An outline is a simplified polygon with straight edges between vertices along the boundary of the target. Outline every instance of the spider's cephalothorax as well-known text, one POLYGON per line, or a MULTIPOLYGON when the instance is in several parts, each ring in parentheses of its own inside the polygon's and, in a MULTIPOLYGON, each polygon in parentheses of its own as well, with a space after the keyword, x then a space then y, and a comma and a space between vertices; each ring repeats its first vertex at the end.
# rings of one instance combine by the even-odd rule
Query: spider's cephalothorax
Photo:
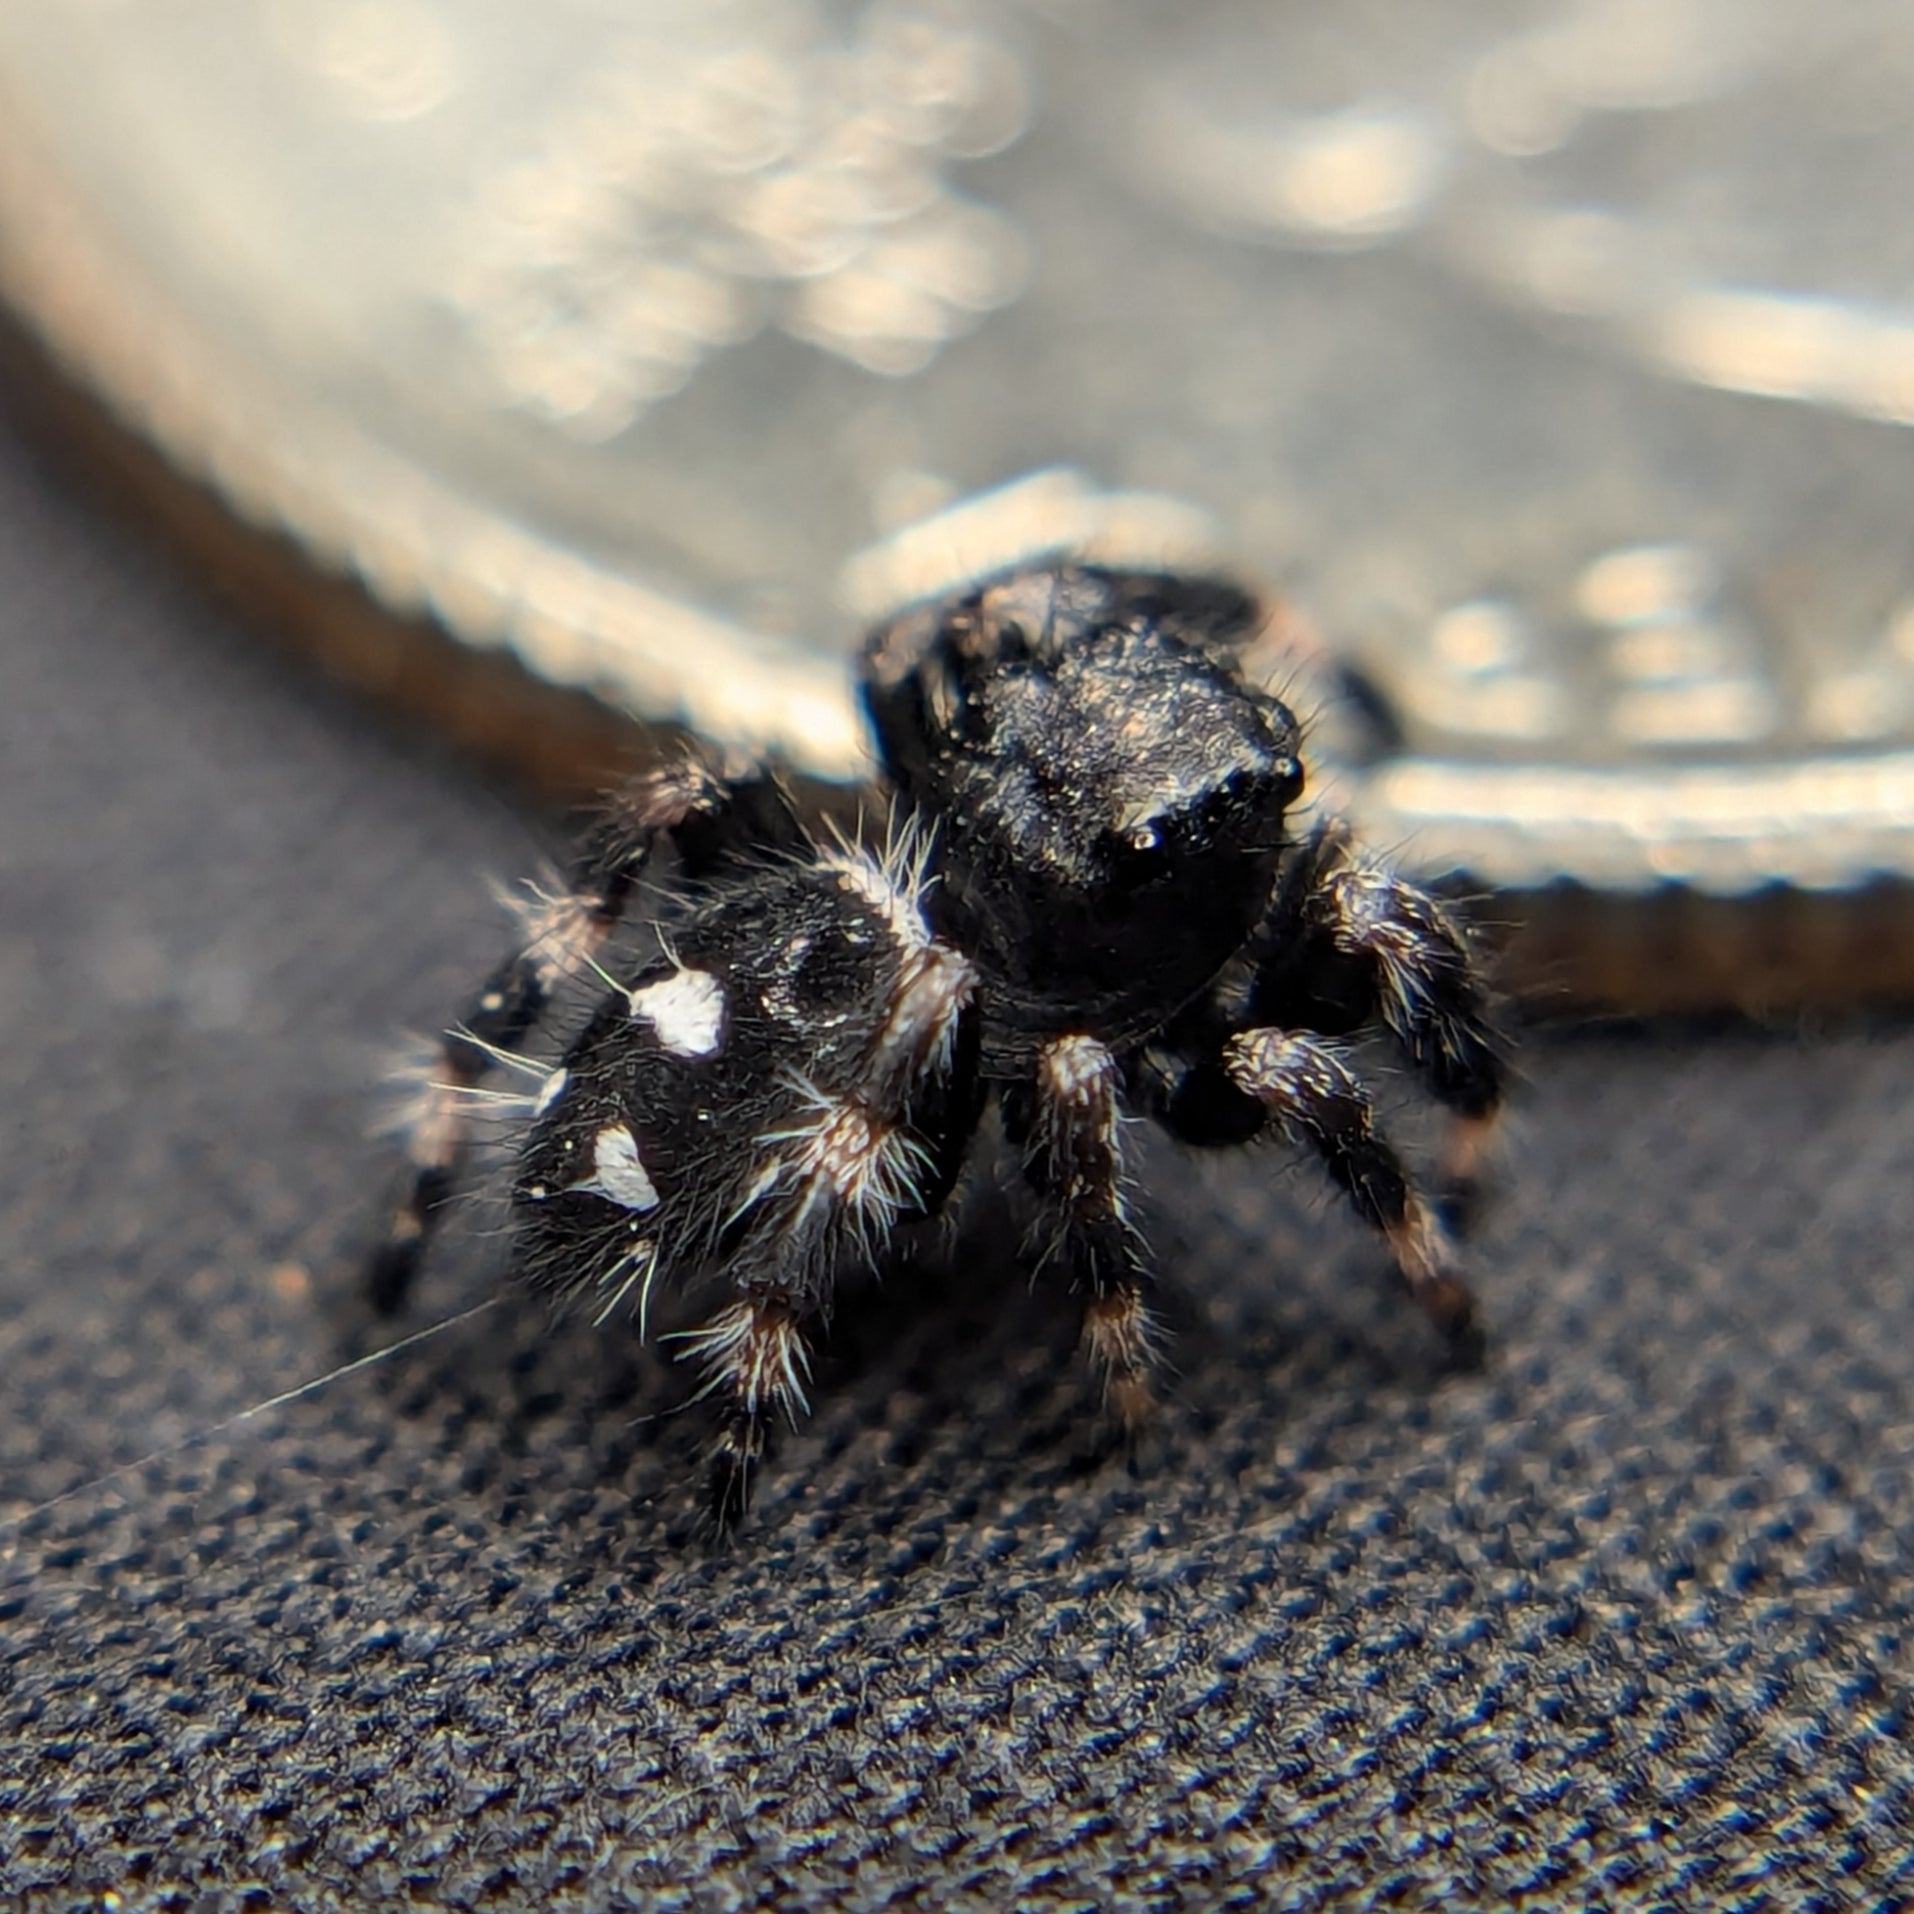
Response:
POLYGON ((1435 899, 1355 852, 1338 826, 1293 829, 1303 777, 1296 720, 1243 675, 1240 649, 1257 624, 1253 601, 1217 582, 1065 566, 1019 572, 902 614, 868 640, 862 678, 886 780, 877 843, 819 838, 804 827, 775 775, 694 756, 643 777, 611 801, 560 891, 525 905, 523 943, 489 978, 435 1065, 410 1125, 409 1184, 374 1266, 375 1296, 396 1307, 450 1183, 478 1076, 503 1060, 527 1078, 512 1190, 520 1268, 535 1283, 610 1313, 715 1277, 725 1299, 690 1342, 727 1405, 713 1491, 720 1520, 737 1514, 771 1417, 804 1407, 808 1336, 842 1274, 874 1263, 899 1225, 937 1211, 955 1186, 987 1100, 994 1096, 1039 1204, 1044 1261, 1086 1291, 1086 1341, 1126 1421, 1146 1413, 1153 1346, 1148 1249, 1126 1205, 1122 1116, 1141 1112, 1190 1144, 1242 1143, 1270 1125, 1309 1144, 1388 1244, 1409 1290, 1463 1351, 1474 1346, 1473 1310, 1437 1212, 1409 1180, 1336 1037, 1380 1023, 1455 1116, 1448 1176, 1467 1179, 1499 1105, 1501 1069, 1466 938, 1435 899), (590 973, 606 987, 581 1030, 549 1064, 514 1054, 562 984, 590 973))
POLYGON ((1022 574, 958 602, 914 611, 879 633, 868 650, 864 686, 887 769, 911 815, 935 821, 943 882, 934 906, 941 928, 985 973, 991 998, 986 1043, 994 1075, 1027 1075, 1045 1039, 1083 1032, 1122 1052, 1161 1029, 1170 1015, 1211 984, 1269 911, 1287 810, 1302 786, 1297 725, 1281 703, 1245 685, 1233 656, 1215 642, 1218 611, 1242 624, 1248 603, 1155 580, 1074 572, 1022 574))

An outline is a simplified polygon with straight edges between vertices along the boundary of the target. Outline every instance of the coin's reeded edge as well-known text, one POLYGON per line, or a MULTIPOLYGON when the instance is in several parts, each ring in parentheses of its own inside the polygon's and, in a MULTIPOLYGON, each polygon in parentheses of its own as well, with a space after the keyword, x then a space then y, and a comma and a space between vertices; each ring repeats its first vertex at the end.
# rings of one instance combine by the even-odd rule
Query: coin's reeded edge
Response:
POLYGON ((50 353, 184 470, 206 481, 247 521, 290 537, 326 566, 356 575, 378 600, 403 617, 427 609, 470 643, 510 648, 539 676, 592 693, 647 720, 675 721, 711 736, 776 752, 817 776, 854 776, 866 760, 862 729, 836 662, 690 607, 485 512, 379 446, 325 407, 293 399, 227 352, 216 356, 132 257, 116 249, 31 132, 24 102, 0 92, 0 292, 23 316, 50 353), (700 659, 695 676, 682 669, 688 655, 700 659))
POLYGON ((1680 766, 1659 774, 1567 766, 1467 764, 1408 757, 1381 763, 1353 795, 1352 806, 1371 838, 1401 845, 1418 868, 1455 868, 1513 890, 1545 885, 1568 873, 1591 888, 1641 893, 1674 883, 1721 897, 1745 896, 1783 882, 1808 891, 1847 889, 1881 876, 1907 876, 1914 847, 1914 751, 1803 759, 1758 765, 1680 766))
POLYGON ((131 429, 96 392, 57 362, 17 315, 0 303, 0 414, 84 500, 187 572, 195 586, 233 610, 260 641, 316 665, 327 680, 364 700, 378 716, 426 731, 546 805, 571 808, 596 802, 607 787, 677 744, 677 728, 650 725, 583 689, 561 686, 531 672, 511 648, 466 645, 424 613, 403 617, 369 593, 354 575, 321 567, 283 531, 269 530, 235 513, 224 497, 168 459, 156 441, 131 429))
POLYGON ((1531 1017, 1687 1017, 1728 1012, 1792 1027, 1806 1014, 1905 1006, 1914 992, 1914 883, 1885 878, 1839 892, 1814 892, 1776 882, 1759 892, 1730 898, 1675 885, 1615 895, 1561 879, 1539 890, 1503 891, 1471 912, 1492 951, 1499 989, 1531 1017))

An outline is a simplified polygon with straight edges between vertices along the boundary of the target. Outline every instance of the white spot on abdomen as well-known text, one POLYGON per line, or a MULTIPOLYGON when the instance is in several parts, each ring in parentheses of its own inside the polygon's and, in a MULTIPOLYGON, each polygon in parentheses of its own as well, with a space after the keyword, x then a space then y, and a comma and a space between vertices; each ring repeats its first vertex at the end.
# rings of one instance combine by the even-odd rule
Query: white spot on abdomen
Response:
POLYGON ((631 1016, 650 1022, 665 1050, 684 1058, 712 1055, 719 1047, 723 1028, 724 992, 718 980, 708 972, 682 968, 661 981, 630 993, 631 1016))
POLYGON ((613 1126, 599 1131, 594 1141, 594 1176, 572 1187, 575 1191, 601 1195, 627 1209, 643 1211, 658 1207, 660 1196, 642 1163, 632 1131, 622 1126, 613 1126))
POLYGON ((542 1117, 550 1111, 562 1094, 568 1082, 568 1071, 562 1067, 553 1071, 544 1081, 533 1102, 532 1111, 534 1117, 542 1117))

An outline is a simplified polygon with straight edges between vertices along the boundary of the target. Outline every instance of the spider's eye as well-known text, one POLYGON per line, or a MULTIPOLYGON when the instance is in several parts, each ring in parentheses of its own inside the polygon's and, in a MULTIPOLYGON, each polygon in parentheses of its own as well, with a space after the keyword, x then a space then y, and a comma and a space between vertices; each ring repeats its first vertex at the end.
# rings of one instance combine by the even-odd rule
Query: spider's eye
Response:
POLYGON ((1272 784, 1260 774, 1238 770, 1218 781, 1191 806, 1184 824, 1187 835, 1196 842, 1209 843, 1235 834, 1246 816, 1259 815, 1267 808, 1267 795, 1272 784))
POLYGON ((1206 836, 1231 835, 1259 820, 1265 820, 1293 805, 1302 792, 1305 777, 1298 758, 1285 754, 1253 769, 1238 769, 1218 782, 1193 809, 1192 822, 1206 836))
POLYGON ((1126 892, 1139 890, 1158 881, 1168 873, 1172 860, 1172 847, 1162 820, 1152 818, 1109 833, 1105 839, 1106 862, 1112 886, 1126 892))

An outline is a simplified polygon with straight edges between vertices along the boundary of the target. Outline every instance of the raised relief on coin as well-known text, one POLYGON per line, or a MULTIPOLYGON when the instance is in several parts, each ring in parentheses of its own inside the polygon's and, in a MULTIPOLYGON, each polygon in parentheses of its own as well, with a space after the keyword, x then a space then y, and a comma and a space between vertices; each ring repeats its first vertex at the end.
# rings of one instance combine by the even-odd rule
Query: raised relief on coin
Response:
POLYGON ((953 188, 954 169, 1012 144, 1024 126, 1022 71, 1001 44, 944 16, 880 0, 840 39, 823 10, 789 0, 745 8, 664 10, 634 22, 487 170, 458 222, 450 299, 499 394, 587 440, 616 434, 719 355, 772 327, 874 373, 909 375, 1019 291, 1027 259, 1015 222, 953 188))

